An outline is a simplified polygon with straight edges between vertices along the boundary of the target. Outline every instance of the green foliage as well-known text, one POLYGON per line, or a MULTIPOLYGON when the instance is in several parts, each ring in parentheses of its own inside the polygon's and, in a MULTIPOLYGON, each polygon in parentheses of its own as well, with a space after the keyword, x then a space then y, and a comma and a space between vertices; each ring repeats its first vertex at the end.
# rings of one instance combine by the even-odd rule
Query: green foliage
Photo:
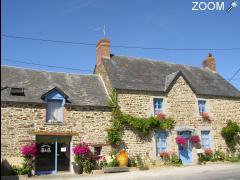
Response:
POLYGON ((218 150, 216 150, 213 156, 212 162, 213 161, 224 161, 225 158, 225 154, 222 152, 218 150))
POLYGON ((182 161, 176 154, 172 154, 169 162, 170 162, 170 165, 177 166, 178 166, 182 165, 182 161))
POLYGON ((108 136, 107 139, 110 144, 115 145, 120 145, 121 141, 121 133, 123 125, 128 125, 133 128, 139 131, 143 136, 149 135, 151 131, 158 129, 165 130, 169 130, 173 128, 175 123, 173 119, 171 118, 167 118, 163 120, 161 120, 157 117, 141 118, 135 117, 131 115, 122 113, 119 108, 118 104, 117 103, 117 97, 116 92, 114 89, 113 91, 110 95, 109 105, 112 109, 112 113, 114 118, 114 120, 111 128, 107 129, 108 136))
POLYGON ((230 157, 228 153, 228 155, 226 155, 225 159, 226 161, 235 162, 240 162, 240 153, 239 153, 236 155, 237 154, 233 155, 233 153, 230 157))
POLYGON ((222 128, 221 134, 225 140, 225 141, 227 145, 230 149, 232 151, 236 150, 235 149, 236 144, 237 146, 237 140, 236 142, 235 137, 239 132, 240 134, 240 129, 239 125, 235 122, 229 121, 227 124, 227 126, 222 128))
POLYGON ((89 174, 93 172, 92 171, 94 167, 94 165, 92 161, 88 159, 84 161, 84 172, 89 174))
POLYGON ((148 170, 149 168, 142 159, 139 155, 137 157, 136 155, 137 166, 139 169, 140 170, 148 170))
POLYGON ((135 158, 133 157, 132 157, 128 159, 128 166, 131 167, 137 167, 137 163, 135 158))
POLYGON ((107 163, 106 167, 117 167, 118 165, 118 161, 115 159, 114 158, 111 162, 107 163))

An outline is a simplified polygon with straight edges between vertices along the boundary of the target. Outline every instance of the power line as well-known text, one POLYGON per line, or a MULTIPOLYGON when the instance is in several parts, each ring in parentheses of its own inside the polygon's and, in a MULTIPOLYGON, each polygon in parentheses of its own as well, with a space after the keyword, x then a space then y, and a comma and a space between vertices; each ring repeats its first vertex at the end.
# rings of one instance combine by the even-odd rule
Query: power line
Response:
MULTIPOLYGON (((157 50, 174 51, 227 51, 240 50, 240 48, 239 47, 229 48, 173 48, 157 47, 153 47, 135 46, 117 45, 111 45, 111 47, 118 48, 138 49, 149 50, 157 50)), ((69 41, 57 40, 47 39, 30 37, 18 36, 12 35, 2 34, 0 35, 6 38, 22 39, 27 40, 38 41, 56 43, 60 43, 76 45, 94 46, 96 46, 96 43, 78 42, 69 41)))
MULTIPOLYGON (((33 65, 46 67, 57 68, 69 70, 83 71, 88 72, 92 72, 92 70, 88 69, 81 69, 69 67, 59 66, 49 65, 45 64, 33 63, 32 62, 19 60, 7 58, 1 58, 2 60, 10 62, 14 62, 24 64, 28 64, 33 65)), ((220 78, 219 79, 213 78, 215 79, 205 78, 197 78, 197 80, 224 80, 220 78)), ((134 76, 138 78, 144 77, 147 75, 139 74, 134 73, 134 76)), ((228 79, 223 79, 226 80, 240 80, 240 78, 232 79, 235 77, 228 79)), ((140 82, 126 81, 124 82, 135 83, 140 83, 140 82)), ((159 76, 153 75, 150 77, 156 77, 156 79, 160 77, 159 76)), ((106 71, 105 73, 108 74, 106 71)), ((123 77, 122 74, 121 77, 123 77)), ((151 84, 153 83, 148 83, 151 84)), ((105 72, 101 72, 103 73, 105 72)), ((141 81, 141 79, 139 80, 141 81)), ((145 83, 146 85, 146 82, 145 83)))
POLYGON ((240 71, 240 67, 233 75, 229 80, 229 83, 232 79, 233 81, 233 79, 240 71))
POLYGON ((83 69, 74 68, 68 67, 58 66, 50 65, 35 63, 29 62, 18 60, 11 59, 7 58, 1 58, 2 60, 11 62, 15 62, 25 64, 34 65, 46 67, 55 68, 70 70, 83 71, 88 72, 92 72, 91 70, 83 69))

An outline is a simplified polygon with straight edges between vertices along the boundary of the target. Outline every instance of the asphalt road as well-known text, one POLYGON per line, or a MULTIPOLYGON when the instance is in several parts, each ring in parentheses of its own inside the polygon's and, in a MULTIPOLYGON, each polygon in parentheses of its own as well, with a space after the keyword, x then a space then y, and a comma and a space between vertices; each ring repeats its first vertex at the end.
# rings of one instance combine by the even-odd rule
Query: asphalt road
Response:
POLYGON ((143 171, 134 171, 121 173, 107 174, 96 174, 79 176, 70 174, 66 175, 66 174, 50 176, 42 176, 31 178, 34 179, 64 179, 73 180, 77 179, 84 180, 240 180, 240 163, 236 163, 228 164, 224 163, 222 164, 218 164, 198 165, 190 166, 174 167, 160 168, 151 170, 143 171))

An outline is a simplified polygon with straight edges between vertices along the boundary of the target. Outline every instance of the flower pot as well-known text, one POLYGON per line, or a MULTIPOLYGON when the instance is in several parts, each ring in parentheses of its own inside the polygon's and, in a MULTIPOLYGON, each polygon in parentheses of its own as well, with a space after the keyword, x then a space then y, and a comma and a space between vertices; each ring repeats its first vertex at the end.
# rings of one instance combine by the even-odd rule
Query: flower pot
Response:
POLYGON ((76 175, 77 174, 82 174, 83 172, 83 165, 79 165, 75 163, 73 163, 73 169, 76 175))
POLYGON ((120 167, 127 166, 128 164, 128 156, 125 150, 121 150, 118 156, 117 155, 117 160, 120 167))

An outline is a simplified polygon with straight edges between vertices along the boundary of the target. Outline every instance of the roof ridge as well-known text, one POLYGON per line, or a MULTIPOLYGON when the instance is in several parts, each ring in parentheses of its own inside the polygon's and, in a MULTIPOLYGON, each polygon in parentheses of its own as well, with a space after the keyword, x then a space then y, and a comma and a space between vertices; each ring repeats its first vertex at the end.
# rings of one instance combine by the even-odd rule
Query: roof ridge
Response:
POLYGON ((158 63, 162 63, 176 65, 185 66, 193 68, 202 69, 200 70, 205 70, 204 68, 190 65, 186 64, 174 63, 174 62, 162 60, 154 59, 139 57, 130 56, 122 55, 117 55, 113 54, 112 57, 116 56, 114 57, 126 58, 130 60, 139 60, 151 62, 158 63))
POLYGON ((19 69, 32 71, 43 72, 52 73, 59 74, 72 75, 87 76, 93 76, 97 77, 97 75, 95 74, 80 74, 76 73, 62 72, 51 71, 45 70, 34 69, 25 67, 12 66, 6 65, 1 65, 1 69, 3 67, 15 69, 19 69))

